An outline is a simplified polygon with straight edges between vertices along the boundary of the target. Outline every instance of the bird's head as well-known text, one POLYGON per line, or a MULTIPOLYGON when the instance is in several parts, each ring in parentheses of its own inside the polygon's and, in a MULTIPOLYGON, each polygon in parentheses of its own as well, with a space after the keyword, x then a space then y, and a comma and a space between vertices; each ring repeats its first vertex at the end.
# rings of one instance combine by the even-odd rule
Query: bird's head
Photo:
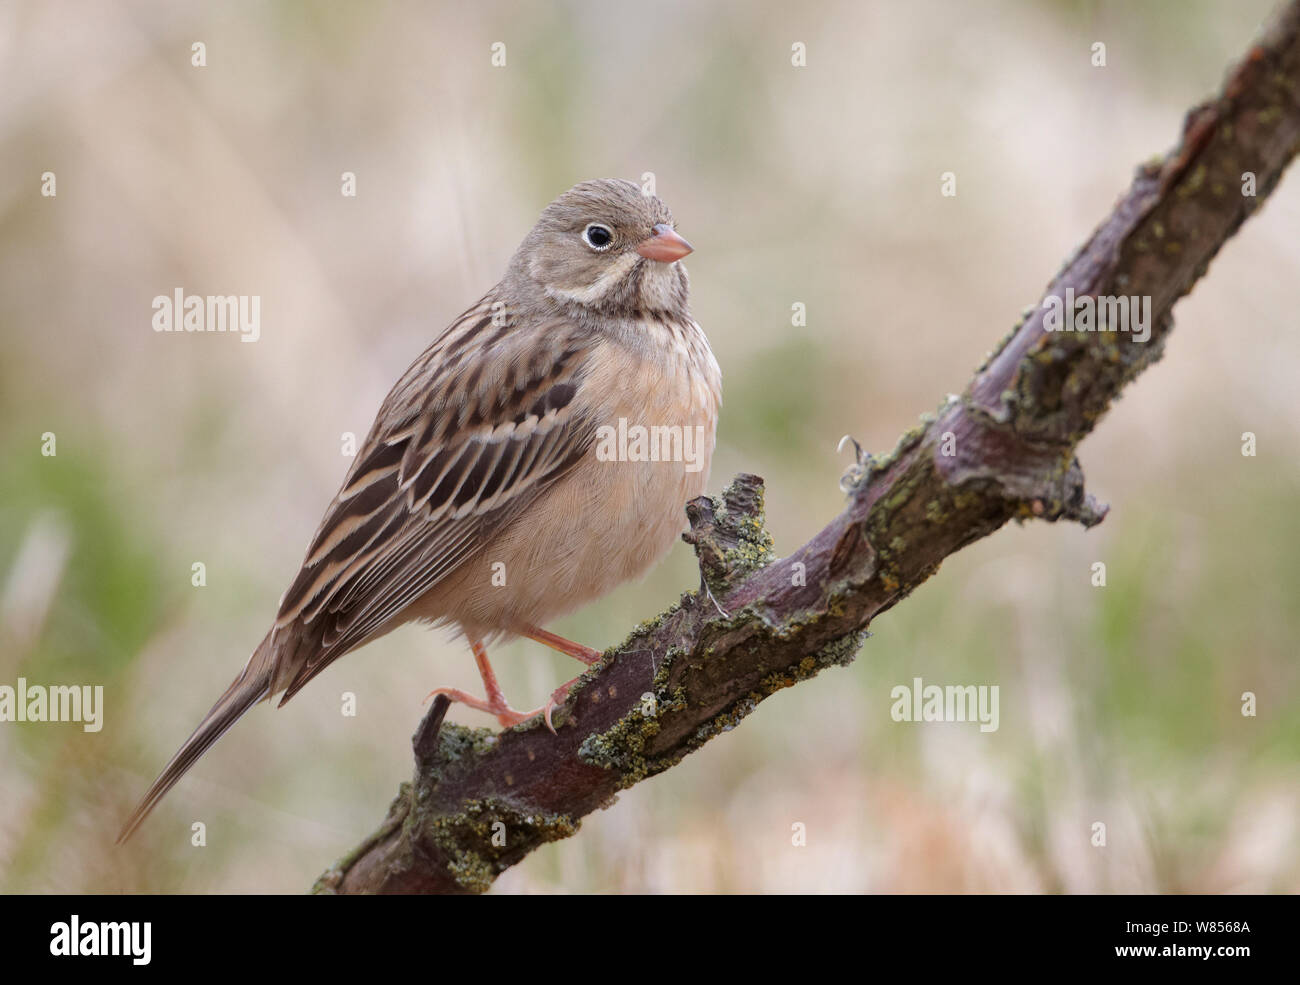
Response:
POLYGON ((545 210, 511 261, 511 274, 558 304, 583 308, 595 314, 629 317, 647 313, 685 316, 689 281, 680 262, 693 248, 675 232, 672 214, 656 196, 644 194, 636 183, 619 179, 601 179, 580 183, 557 198, 545 210))

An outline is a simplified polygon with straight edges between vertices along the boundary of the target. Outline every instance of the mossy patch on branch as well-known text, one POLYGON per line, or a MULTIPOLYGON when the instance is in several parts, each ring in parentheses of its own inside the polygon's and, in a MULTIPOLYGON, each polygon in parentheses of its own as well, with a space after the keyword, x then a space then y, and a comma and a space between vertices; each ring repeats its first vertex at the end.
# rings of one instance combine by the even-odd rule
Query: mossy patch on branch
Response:
POLYGON ((546 813, 532 808, 523 808, 504 798, 489 797, 467 801, 453 814, 438 813, 431 817, 414 816, 408 821, 448 859, 447 866, 458 884, 468 892, 485 893, 499 874, 538 845, 572 836, 579 828, 580 822, 567 815, 546 813))

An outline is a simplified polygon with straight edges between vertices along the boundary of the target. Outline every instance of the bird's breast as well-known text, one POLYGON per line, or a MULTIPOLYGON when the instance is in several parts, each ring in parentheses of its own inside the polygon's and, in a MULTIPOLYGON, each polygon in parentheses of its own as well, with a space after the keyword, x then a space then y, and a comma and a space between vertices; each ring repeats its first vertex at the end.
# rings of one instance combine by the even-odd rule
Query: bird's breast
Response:
POLYGON ((594 353, 579 392, 589 397, 581 412, 594 429, 594 441, 580 462, 546 491, 484 553, 502 562, 509 575, 508 587, 474 592, 466 622, 478 633, 511 632, 510 625, 542 624, 598 598, 624 582, 641 576, 668 552, 686 526, 684 505, 707 489, 713 453, 720 396, 720 372, 701 330, 693 324, 672 326, 656 321, 645 325, 647 347, 606 343, 594 353))
POLYGON ((720 372, 703 334, 693 322, 673 323, 650 319, 641 326, 644 345, 633 348, 610 344, 593 359, 590 393, 601 395, 590 408, 596 438, 583 463, 571 477, 574 486, 581 486, 592 514, 601 517, 605 530, 587 536, 588 561, 608 572, 609 587, 641 574, 667 552, 685 526, 684 504, 705 492, 711 468, 720 398, 720 372))

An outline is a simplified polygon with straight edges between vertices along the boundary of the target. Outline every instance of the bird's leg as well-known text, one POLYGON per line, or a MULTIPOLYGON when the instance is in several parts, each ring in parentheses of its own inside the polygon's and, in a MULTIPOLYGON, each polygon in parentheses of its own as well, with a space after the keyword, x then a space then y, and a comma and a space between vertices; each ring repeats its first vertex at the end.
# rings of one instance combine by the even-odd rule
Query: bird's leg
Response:
MULTIPOLYGON (((516 725, 540 713, 543 709, 525 713, 518 712, 510 707, 501 689, 489 661, 485 646, 479 640, 469 639, 487 696, 487 701, 478 699, 464 691, 453 688, 439 688, 429 694, 425 701, 439 694, 446 694, 451 700, 494 715, 502 726, 506 728, 516 725)), ((544 710, 549 724, 549 704, 544 710)))
POLYGON ((600 651, 549 632, 533 625, 524 625, 522 634, 538 642, 542 643, 550 648, 576 659, 589 666, 599 661, 602 655, 600 651))
MULTIPOLYGON (((601 660, 602 652, 531 625, 525 625, 523 635, 578 660, 589 667, 601 660)), ((554 690, 549 700, 542 710, 547 727, 554 733, 551 717, 552 710, 567 700, 570 688, 583 676, 579 675, 554 690)))
MULTIPOLYGON (((453 688, 439 688, 429 694, 425 701, 439 694, 446 694, 451 700, 494 715, 503 727, 511 727, 540 714, 549 730, 555 732, 552 720, 552 711, 567 699, 570 688, 581 676, 572 679, 555 690, 546 704, 530 712, 518 712, 510 707, 500 687, 489 661, 486 649, 480 641, 472 639, 470 641, 488 700, 478 699, 462 690, 453 688)), ((591 666, 601 659, 601 652, 534 626, 528 625, 523 628, 523 635, 591 666)))

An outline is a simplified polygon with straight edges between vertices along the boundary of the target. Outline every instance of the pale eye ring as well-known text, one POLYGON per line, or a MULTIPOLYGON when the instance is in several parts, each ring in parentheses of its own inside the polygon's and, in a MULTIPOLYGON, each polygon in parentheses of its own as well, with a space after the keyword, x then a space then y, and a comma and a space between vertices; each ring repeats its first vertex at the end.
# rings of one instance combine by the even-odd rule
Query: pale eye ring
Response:
POLYGON ((608 249, 613 243, 613 233, 609 228, 599 223, 591 223, 583 230, 582 237, 585 243, 592 249, 598 252, 602 252, 608 249))

